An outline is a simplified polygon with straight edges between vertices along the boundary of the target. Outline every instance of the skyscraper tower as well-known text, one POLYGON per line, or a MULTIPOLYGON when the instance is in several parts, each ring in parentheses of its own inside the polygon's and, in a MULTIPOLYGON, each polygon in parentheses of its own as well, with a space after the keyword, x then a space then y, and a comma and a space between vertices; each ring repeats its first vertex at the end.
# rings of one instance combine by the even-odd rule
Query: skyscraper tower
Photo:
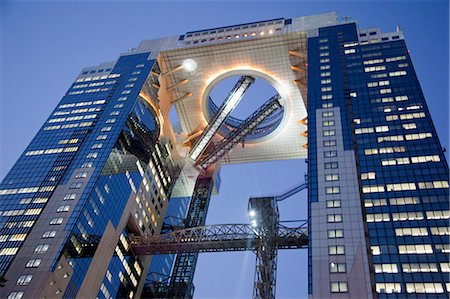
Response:
POLYGON ((343 297, 361 298, 410 296, 449 297, 448 166, 430 116, 401 31, 383 34, 377 29, 360 29, 354 21, 339 22, 333 13, 289 19, 278 19, 189 32, 179 36, 142 41, 138 47, 120 55, 116 61, 83 69, 53 112, 0 185, 0 275, 3 280, 0 297, 11 299, 28 298, 193 297, 192 281, 198 252, 181 252, 176 256, 153 256, 142 254, 133 247, 133 238, 157 236, 180 227, 193 228, 204 225, 210 196, 220 190, 220 165, 276 160, 308 158, 308 239, 309 294, 312 298, 343 297), (276 92, 267 96, 267 101, 245 120, 231 115, 255 80, 266 81, 276 92), (238 76, 239 80, 223 102, 213 101, 212 92, 221 81, 238 76), (169 116, 172 106, 176 109, 180 124, 171 123, 169 116))

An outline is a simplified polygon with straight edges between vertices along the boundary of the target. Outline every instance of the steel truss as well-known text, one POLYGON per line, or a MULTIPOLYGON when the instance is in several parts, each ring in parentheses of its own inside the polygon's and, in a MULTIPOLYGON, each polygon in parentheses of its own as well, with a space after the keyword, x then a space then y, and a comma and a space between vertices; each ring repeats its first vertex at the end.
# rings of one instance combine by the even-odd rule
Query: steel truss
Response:
POLYGON ((199 157, 196 161, 196 165, 205 171, 208 167, 216 162, 234 147, 245 138, 246 135, 253 131, 256 127, 276 110, 282 107, 279 101, 281 97, 277 94, 271 98, 259 108, 226 137, 221 141, 214 145, 214 150, 210 153, 199 157))
MULTIPOLYGON (((167 296, 166 298, 192 298, 194 290, 193 281, 195 271, 198 257, 198 252, 179 252, 175 260, 169 285, 167 296)), ((186 218, 184 224, 186 228, 196 227, 205 225, 206 217, 213 187, 213 179, 210 177, 199 177, 196 182, 189 206, 186 218)))
MULTIPOLYGON (((137 255, 147 255, 164 254, 187 253, 217 252, 232 251, 239 251, 256 250, 266 242, 263 242, 264 237, 250 224, 222 224, 218 225, 203 226, 177 230, 167 234, 152 236, 136 236, 131 241, 131 245, 133 252, 137 255)), ((277 245, 276 249, 295 249, 307 247, 308 241, 308 235, 306 221, 302 225, 295 227, 288 227, 283 225, 279 225, 275 241, 277 245)))
POLYGON ((246 91, 250 85, 254 83, 255 79, 250 76, 242 76, 238 81, 234 87, 220 107, 218 112, 208 124, 200 138, 191 151, 190 156, 193 160, 197 160, 205 150, 210 142, 227 118, 235 108, 243 97, 246 91))

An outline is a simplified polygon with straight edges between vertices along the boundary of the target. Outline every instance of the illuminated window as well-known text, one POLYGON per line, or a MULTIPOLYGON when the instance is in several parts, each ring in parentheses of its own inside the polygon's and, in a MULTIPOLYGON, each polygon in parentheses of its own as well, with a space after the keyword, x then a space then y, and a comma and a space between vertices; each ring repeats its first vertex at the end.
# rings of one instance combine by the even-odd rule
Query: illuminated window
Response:
POLYGON ((448 181, 433 181, 431 182, 419 182, 418 185, 419 189, 436 189, 445 188, 449 188, 449 186, 448 181))
POLYGON ((334 262, 330 263, 329 269, 330 273, 346 273, 346 264, 344 263, 332 263, 334 262))
POLYGON ((433 253, 432 246, 428 244, 419 244, 417 245, 398 245, 399 254, 428 254, 433 253))
POLYGON ((325 140, 323 143, 325 148, 326 147, 336 146, 336 140, 325 140))
POLYGON ((327 162, 325 163, 324 164, 324 168, 327 169, 337 169, 338 167, 338 162, 327 162))
POLYGON ((65 201, 70 200, 74 200, 76 198, 76 194, 74 193, 69 193, 65 195, 63 199, 65 201))
POLYGON ((374 264, 375 273, 398 273, 398 269, 397 264, 374 264))
POLYGON ((33 277, 33 275, 29 274, 27 275, 21 275, 17 280, 16 284, 19 285, 23 285, 21 286, 28 285, 30 283, 33 277))
POLYGON ((376 214, 367 214, 366 217, 366 221, 370 223, 371 222, 381 222, 390 221, 389 213, 378 213, 376 214))
POLYGON ((325 176, 325 181, 338 181, 339 179, 339 175, 337 174, 328 174, 326 175, 325 176))
POLYGON ((423 220, 424 218, 423 213, 421 212, 402 212, 400 213, 392 213, 392 220, 394 221, 419 220, 423 220))
POLYGON ((26 265, 26 268, 35 268, 39 266, 42 260, 40 259, 32 259, 28 261, 26 265))
POLYGON ((336 131, 334 130, 324 130, 323 132, 323 136, 334 136, 336 135, 336 131))
POLYGON ((17 252, 19 248, 15 247, 7 247, 9 248, 4 248, 0 250, 0 256, 2 256, 15 255, 17 252))
POLYGON ((64 218, 60 217, 55 217, 54 219, 53 217, 49 223, 51 225, 59 225, 63 223, 64 218))
POLYGON ((385 191, 384 186, 380 185, 382 186, 366 186, 362 188, 363 193, 376 193, 383 192, 385 191))
POLYGON ((324 157, 327 158, 337 157, 337 151, 324 151, 324 157))
POLYGON ((400 293, 401 291, 401 284, 399 283, 377 283, 375 284, 376 288, 376 292, 381 294, 400 293))
POLYGON ((364 201, 364 206, 367 207, 382 206, 386 206, 387 204, 386 199, 368 199, 364 201))
POLYGON ((396 236, 427 236, 428 234, 428 232, 426 228, 422 227, 418 227, 416 228, 396 228, 395 231, 396 236))
POLYGON ((442 262, 444 263, 440 263, 441 271, 444 272, 450 272, 450 263, 448 262, 442 262))
POLYGON ((437 211, 427 211, 426 214, 427 219, 431 220, 444 219, 449 219, 450 215, 450 211, 448 210, 441 210, 437 211))
POLYGON ((330 289, 331 293, 347 293, 348 291, 348 286, 347 282, 331 282, 330 285, 330 289))
POLYGON ((7 299, 21 299, 23 298, 24 292, 22 291, 19 292, 15 291, 13 292, 12 292, 8 295, 7 299))
POLYGON ((42 236, 42 238, 54 238, 56 235, 57 231, 46 231, 42 236))
POLYGON ((345 249, 343 245, 339 245, 335 246, 328 246, 328 249, 329 255, 341 255, 345 254, 345 249))
POLYGON ((372 180, 376 178, 376 173, 374 172, 370 172, 366 173, 361 173, 361 179, 364 180, 372 180))
POLYGON ((82 184, 81 182, 74 182, 76 183, 72 183, 70 186, 70 189, 77 189, 81 188, 82 184))
POLYGON ((328 230, 328 238, 332 239, 335 238, 343 238, 343 230, 341 229, 335 229, 331 230, 328 230))
POLYGON ((403 272, 408 273, 427 272, 438 272, 438 269, 436 264, 432 263, 410 263, 412 264, 405 263, 407 264, 402 264, 403 272))
POLYGON ((400 205, 415 204, 419 204, 419 199, 416 197, 403 197, 399 198, 391 198, 390 200, 390 204, 393 205, 400 205))
POLYGON ((339 194, 340 192, 340 187, 336 186, 332 186, 334 187, 326 187, 325 189, 325 193, 328 194, 339 194))
POLYGON ((68 212, 70 208, 70 205, 62 205, 58 207, 56 211, 57 213, 68 212))
POLYGON ((432 235, 438 235, 443 236, 447 235, 446 236, 450 235, 450 228, 448 227, 431 227, 430 230, 432 235))
POLYGON ((342 222, 342 215, 340 214, 330 214, 332 215, 327 215, 327 222, 330 223, 342 222))
POLYGON ((406 283, 406 287, 407 293, 443 293, 444 291, 441 283, 406 283))
POLYGON ((326 112, 322 112, 322 117, 333 117, 334 115, 334 111, 324 111, 326 112))

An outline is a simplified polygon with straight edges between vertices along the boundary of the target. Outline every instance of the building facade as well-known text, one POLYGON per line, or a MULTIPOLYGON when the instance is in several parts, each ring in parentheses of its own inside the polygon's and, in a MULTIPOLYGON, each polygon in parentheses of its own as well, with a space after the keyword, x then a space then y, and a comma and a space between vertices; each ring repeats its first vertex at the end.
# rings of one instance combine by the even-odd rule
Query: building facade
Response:
MULTIPOLYGON (((0 185, 0 275, 4 280, 0 295, 9 299, 30 298, 154 297, 159 292, 155 287, 168 285, 175 256, 137 256, 129 245, 133 236, 156 235, 179 225, 186 216, 199 170, 192 166, 191 151, 199 135, 214 118, 219 108, 210 100, 210 91, 223 79, 239 75, 252 76, 270 83, 278 92, 282 108, 247 134, 242 143, 206 170, 213 179, 208 196, 220 189, 219 165, 285 159, 308 158, 309 261, 309 293, 312 298, 340 297, 344 298, 401 297, 449 297, 448 167, 401 32, 383 34, 377 29, 360 30, 355 22, 338 22, 335 13, 289 19, 277 19, 190 32, 179 36, 143 41, 138 47, 120 55, 116 61, 83 69, 51 115, 0 185), (172 106, 176 109, 180 122, 179 128, 168 119, 172 106)), ((217 143, 246 121, 234 118, 227 120, 211 139, 217 143)), ((187 256, 188 261, 196 261, 196 257, 187 256)))

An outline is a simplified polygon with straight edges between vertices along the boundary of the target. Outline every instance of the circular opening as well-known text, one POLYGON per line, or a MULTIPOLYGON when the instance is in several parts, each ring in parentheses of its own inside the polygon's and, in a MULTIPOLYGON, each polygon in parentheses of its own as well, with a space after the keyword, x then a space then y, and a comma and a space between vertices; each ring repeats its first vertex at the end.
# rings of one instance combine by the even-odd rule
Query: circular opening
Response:
MULTIPOLYGON (((219 132, 222 136, 226 136, 246 119, 250 116, 272 97, 278 95, 277 90, 266 80, 260 77, 252 75, 255 80, 249 87, 241 100, 220 129, 219 132)), ((221 80, 214 85, 207 96, 207 118, 209 122, 217 113, 220 107, 241 77, 241 75, 232 75, 221 80)), ((253 131, 246 136, 245 140, 255 140, 266 136, 274 131, 279 125, 283 119, 284 109, 282 108, 277 110, 260 123, 253 131)))

